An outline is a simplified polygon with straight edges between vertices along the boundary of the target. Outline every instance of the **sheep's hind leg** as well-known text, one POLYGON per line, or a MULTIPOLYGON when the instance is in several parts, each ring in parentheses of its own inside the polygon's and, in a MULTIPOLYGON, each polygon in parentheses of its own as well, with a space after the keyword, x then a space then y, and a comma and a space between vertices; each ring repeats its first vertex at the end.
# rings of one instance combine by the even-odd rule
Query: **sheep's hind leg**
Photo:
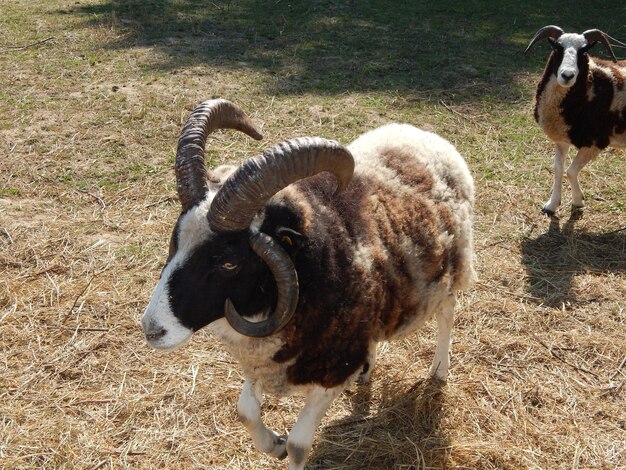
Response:
POLYGON ((436 318, 438 329, 437 343, 434 358, 430 370, 430 375, 438 379, 445 381, 447 378, 450 361, 450 355, 451 335, 454 319, 454 310, 456 303, 456 297, 452 294, 443 304, 436 314, 436 318))
POLYGON ((261 413, 262 395, 253 381, 245 380, 237 406, 239 417, 241 422, 251 435, 254 445, 257 449, 280 459, 284 459, 287 455, 286 444, 286 438, 279 435, 265 426, 261 419, 261 413))
POLYGON ((572 194, 572 211, 584 207, 583 194, 578 179, 578 175, 580 171, 588 162, 592 160, 600 153, 600 149, 593 147, 584 147, 579 150, 568 169, 566 173, 571 186, 572 194))
POLYGON ((568 153, 569 145, 562 143, 556 144, 554 162, 554 176, 551 196, 548 202, 543 207, 541 212, 549 216, 554 216, 561 203, 561 199, 562 183, 564 171, 564 165, 565 159, 568 153))
POLYGON ((287 449, 289 457, 289 470, 303 470, 312 446, 314 434, 321 420, 334 399, 344 389, 341 387, 327 389, 320 386, 314 386, 307 395, 305 405, 299 415, 297 421, 287 439, 287 449))

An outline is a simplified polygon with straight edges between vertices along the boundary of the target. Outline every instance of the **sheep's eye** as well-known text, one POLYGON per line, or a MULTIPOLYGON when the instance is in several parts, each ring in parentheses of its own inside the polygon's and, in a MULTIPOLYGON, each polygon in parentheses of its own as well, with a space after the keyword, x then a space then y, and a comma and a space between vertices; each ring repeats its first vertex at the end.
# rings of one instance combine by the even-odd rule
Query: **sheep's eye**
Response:
POLYGON ((223 264, 222 263, 222 268, 228 271, 231 271, 237 268, 238 265, 233 263, 227 262, 223 264))

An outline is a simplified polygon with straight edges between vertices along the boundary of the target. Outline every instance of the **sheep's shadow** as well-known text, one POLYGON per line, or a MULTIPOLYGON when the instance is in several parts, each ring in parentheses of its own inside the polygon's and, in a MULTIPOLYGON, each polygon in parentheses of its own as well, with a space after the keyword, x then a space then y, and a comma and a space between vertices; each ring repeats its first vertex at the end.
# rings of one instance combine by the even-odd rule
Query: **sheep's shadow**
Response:
MULTIPOLYGON (((372 391, 369 385, 361 385, 350 396, 353 411, 351 415, 328 425, 320 430, 318 442, 309 460, 308 469, 337 468, 343 467, 380 469, 403 468, 411 469, 422 468, 445 468, 449 451, 449 440, 441 430, 440 426, 445 398, 443 388, 445 384, 438 379, 420 379, 407 390, 405 382, 386 382, 381 385, 381 401, 376 407, 377 411, 374 415, 370 414, 372 391)), ((373 380, 383 380, 376 376, 373 380)))
POLYGON ((578 302, 573 289, 574 278, 579 274, 590 273, 626 272, 626 228, 603 233, 594 233, 583 230, 575 230, 575 224, 583 215, 579 212, 572 212, 571 216, 562 226, 558 218, 552 217, 548 231, 533 239, 527 238, 521 243, 522 262, 526 269, 529 292, 544 304, 551 307, 560 307, 565 304, 573 304, 578 302))

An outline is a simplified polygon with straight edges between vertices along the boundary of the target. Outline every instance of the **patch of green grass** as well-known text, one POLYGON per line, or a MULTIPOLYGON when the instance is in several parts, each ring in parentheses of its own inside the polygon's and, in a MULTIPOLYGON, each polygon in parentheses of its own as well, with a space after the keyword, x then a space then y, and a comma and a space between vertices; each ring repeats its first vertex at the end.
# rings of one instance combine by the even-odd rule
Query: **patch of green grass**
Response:
POLYGON ((130 174, 138 177, 156 174, 162 171, 162 168, 138 163, 128 165, 127 169, 130 174))
POLYGON ((10 188, 0 188, 0 197, 17 197, 21 195, 21 191, 17 188, 12 188, 8 187, 10 188))
POLYGON ((619 200, 617 200, 607 206, 608 211, 626 213, 626 202, 619 200))

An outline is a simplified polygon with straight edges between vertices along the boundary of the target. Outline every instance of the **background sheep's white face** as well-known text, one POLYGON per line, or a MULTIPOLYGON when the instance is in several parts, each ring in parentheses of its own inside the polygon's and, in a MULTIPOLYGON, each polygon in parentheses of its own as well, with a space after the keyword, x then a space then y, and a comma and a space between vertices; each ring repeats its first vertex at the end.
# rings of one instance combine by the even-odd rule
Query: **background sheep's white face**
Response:
POLYGON ((565 33, 553 44, 558 58, 560 55, 560 62, 557 74, 557 81, 560 86, 567 88, 571 87, 575 83, 579 73, 578 62, 578 54, 584 52, 587 45, 587 41, 583 35, 572 33, 565 33))

